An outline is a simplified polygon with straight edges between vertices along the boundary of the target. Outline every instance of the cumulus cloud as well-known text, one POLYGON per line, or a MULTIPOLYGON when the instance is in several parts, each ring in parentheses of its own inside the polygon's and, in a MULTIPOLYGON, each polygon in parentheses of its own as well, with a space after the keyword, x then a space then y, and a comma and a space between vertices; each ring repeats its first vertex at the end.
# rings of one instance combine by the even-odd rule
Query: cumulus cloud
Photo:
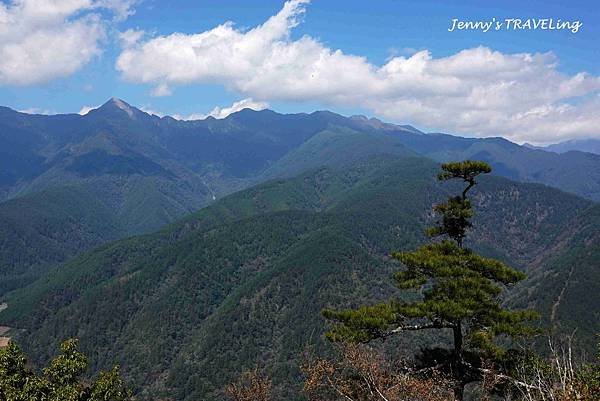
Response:
POLYGON ((13 0, 8 3, 0 2, 0 85, 29 85, 46 82, 53 79, 70 75, 101 53, 101 43, 106 37, 109 20, 122 20, 132 13, 132 6, 135 0, 13 0))
POLYGON ((382 65, 371 64, 366 58, 329 48, 310 35, 292 39, 291 32, 299 24, 308 0, 289 0, 279 12, 260 25, 248 30, 237 29, 231 21, 207 31, 195 34, 175 33, 139 41, 123 49, 116 62, 116 67, 127 81, 155 85, 154 95, 169 95, 173 87, 193 83, 218 83, 239 94, 262 101, 316 101, 335 106, 347 106, 364 108, 381 117, 400 122, 407 122, 431 129, 445 129, 469 135, 486 136, 502 135, 514 140, 541 143, 581 136, 600 135, 600 115, 597 111, 600 77, 582 73, 567 76, 557 69, 558 61, 552 53, 529 53, 507 54, 484 47, 466 49, 451 56, 436 58, 427 50, 421 50, 409 55, 393 55, 382 65))
POLYGON ((256 101, 251 98, 247 98, 234 102, 231 106, 222 108, 217 106, 213 110, 206 114, 196 113, 187 116, 175 115, 173 117, 180 120, 197 120, 204 119, 210 116, 219 119, 225 118, 231 114, 247 108, 258 111, 263 110, 269 107, 269 103, 262 101, 256 101))
POLYGON ((92 110, 96 109, 101 106, 92 106, 84 105, 78 112, 77 114, 81 115, 85 115, 89 113, 92 110))
POLYGON ((258 111, 263 110, 269 107, 269 105, 267 102, 259 101, 255 101, 251 98, 248 98, 235 102, 229 107, 222 108, 216 107, 207 115, 219 119, 225 118, 231 114, 242 110, 247 108, 258 111))

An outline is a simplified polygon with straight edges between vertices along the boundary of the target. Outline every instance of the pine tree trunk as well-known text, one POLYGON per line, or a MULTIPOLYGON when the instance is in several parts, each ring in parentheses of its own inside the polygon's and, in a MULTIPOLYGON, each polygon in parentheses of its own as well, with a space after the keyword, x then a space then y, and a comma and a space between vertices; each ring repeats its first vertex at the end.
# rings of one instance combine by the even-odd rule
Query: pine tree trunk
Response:
POLYGON ((454 347, 455 355, 458 359, 462 359, 463 336, 462 333, 462 326, 460 321, 458 321, 453 329, 454 339, 454 347))
POLYGON ((463 345, 463 341, 462 326, 460 320, 459 320, 453 329, 454 341, 454 356, 455 360, 454 373, 456 383, 454 387, 454 399, 457 401, 462 401, 464 394, 464 384, 462 379, 463 370, 462 351, 463 345))
POLYGON ((464 392, 464 387, 462 383, 458 383, 460 384, 455 385, 454 390, 454 400, 457 401, 461 401, 463 400, 464 392))

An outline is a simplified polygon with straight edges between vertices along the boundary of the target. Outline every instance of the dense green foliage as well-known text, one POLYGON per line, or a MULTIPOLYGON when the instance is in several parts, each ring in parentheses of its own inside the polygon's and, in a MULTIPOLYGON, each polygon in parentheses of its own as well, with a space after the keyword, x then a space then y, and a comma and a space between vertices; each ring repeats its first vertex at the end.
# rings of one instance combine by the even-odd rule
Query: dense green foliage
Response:
POLYGON ((118 366, 107 372, 100 372, 97 379, 91 383, 87 383, 83 378, 87 365, 87 359, 85 355, 77 350, 77 341, 70 339, 61 344, 61 354, 50 361, 47 367, 39 374, 29 368, 26 357, 15 343, 11 342, 8 346, 0 349, 0 400, 5 401, 123 401, 131 399, 133 393, 127 387, 121 377, 118 366))
MULTIPOLYGON (((107 245, 69 261, 26 289, 7 297, 9 307, 0 314, 0 323, 15 327, 14 335, 41 364, 52 356, 47 352, 61 339, 78 336, 95 372, 117 361, 142 399, 168 394, 177 399, 219 399, 218 390, 242 370, 253 368, 258 361, 272 373, 276 395, 293 399, 296 390, 299 350, 312 343, 320 350, 328 350, 322 335, 323 322, 318 312, 325 307, 355 307, 370 299, 385 300, 395 292, 389 278, 398 265, 386 255, 390 249, 410 250, 425 240, 424 228, 432 222, 431 206, 449 192, 434 179, 438 165, 426 159, 414 156, 397 157, 389 155, 356 161, 350 166, 322 168, 283 180, 275 180, 235 193, 152 235, 135 237, 107 245)), ((479 213, 474 217, 475 233, 466 243, 487 255, 525 267, 535 258, 542 257, 572 219, 591 205, 587 201, 540 185, 520 184, 496 177, 486 177, 471 198, 479 213)))

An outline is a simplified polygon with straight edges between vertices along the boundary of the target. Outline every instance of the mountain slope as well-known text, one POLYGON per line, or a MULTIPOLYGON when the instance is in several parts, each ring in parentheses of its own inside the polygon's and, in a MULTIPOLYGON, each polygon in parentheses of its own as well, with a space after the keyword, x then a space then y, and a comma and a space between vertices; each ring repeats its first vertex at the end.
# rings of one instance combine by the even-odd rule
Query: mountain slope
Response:
MULTIPOLYGON (((258 359, 272 369, 278 391, 294 391, 288 384, 296 381, 298 352, 309 342, 320 348, 326 347, 321 335, 325 326, 318 312, 325 306, 350 306, 369 300, 388 297, 393 291, 389 273, 398 267, 385 256, 392 250, 413 248, 424 241, 423 228, 431 222, 431 206, 453 189, 434 180, 439 166, 426 159, 413 156, 397 157, 386 155, 334 168, 323 168, 288 179, 271 181, 232 195, 155 234, 122 240, 75 258, 25 290, 14 293, 8 300, 9 308, 0 314, 0 322, 21 329, 15 334, 33 354, 47 358, 51 343, 68 336, 77 336, 97 369, 117 360, 144 399, 168 394, 178 399, 218 399, 218 389, 240 370, 253 366, 258 359)), ((478 230, 470 237, 473 247, 525 268, 562 237, 562 230, 592 203, 541 185, 521 184, 495 177, 486 177, 475 195, 478 230)), ((291 395, 282 393, 280 399, 292 399, 291 395)))
POLYGON ((276 178, 290 177, 311 169, 326 166, 333 167, 352 164, 357 161, 363 160, 376 155, 407 156, 416 154, 407 149, 397 138, 388 135, 376 134, 369 132, 363 132, 349 128, 330 125, 329 128, 316 134, 296 148, 285 155, 266 170, 261 176, 261 180, 276 178))
POLYGON ((529 278, 515 290, 510 299, 512 304, 519 306, 527 305, 541 311, 543 324, 559 333, 573 334, 581 347, 592 352, 597 343, 597 336, 600 331, 600 300, 597 295, 600 289, 600 205, 596 205, 582 211, 566 226, 561 235, 543 256, 534 262, 529 270, 529 278))
POLYGON ((21 287, 31 282, 49 266, 64 261, 82 251, 91 248, 109 240, 123 237, 124 230, 111 211, 88 192, 78 187, 57 187, 32 194, 0 204, 0 278, 0 294, 15 288, 21 287))

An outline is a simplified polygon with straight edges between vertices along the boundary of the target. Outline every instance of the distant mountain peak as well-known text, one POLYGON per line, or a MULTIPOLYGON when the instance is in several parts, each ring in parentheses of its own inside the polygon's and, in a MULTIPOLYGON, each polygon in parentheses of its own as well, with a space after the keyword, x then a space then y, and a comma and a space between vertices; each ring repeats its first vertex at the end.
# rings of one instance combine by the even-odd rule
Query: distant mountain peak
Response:
POLYGON ((586 138, 582 139, 574 139, 547 146, 543 149, 558 153, 565 153, 571 151, 578 151, 596 154, 600 154, 600 138, 586 138))
POLYGON ((133 118, 136 109, 135 108, 119 98, 113 97, 110 99, 100 107, 100 109, 104 109, 108 108, 113 109, 119 109, 125 112, 129 115, 129 117, 133 118))
POLYGON ((113 96, 112 98, 96 109, 89 112, 95 114, 99 113, 102 114, 116 115, 120 114, 124 112, 129 118, 134 119, 138 118, 141 114, 147 114, 142 111, 122 100, 113 96))
MULTIPOLYGON (((231 113, 224 118, 225 119, 234 117, 239 116, 260 116, 277 114, 279 114, 267 108, 259 110, 254 109, 249 107, 246 107, 242 109, 231 113)), ((216 117, 208 115, 207 118, 210 117, 214 118, 216 117)), ((215 118, 218 119, 220 118, 215 118)))

